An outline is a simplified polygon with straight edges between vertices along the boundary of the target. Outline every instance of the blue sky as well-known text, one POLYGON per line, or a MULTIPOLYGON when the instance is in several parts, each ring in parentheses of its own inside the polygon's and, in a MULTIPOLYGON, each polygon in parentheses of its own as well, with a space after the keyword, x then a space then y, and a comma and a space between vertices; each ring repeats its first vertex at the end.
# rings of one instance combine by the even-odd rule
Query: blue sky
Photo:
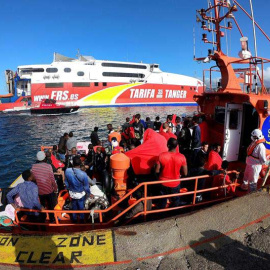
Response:
MULTIPOLYGON (((0 12, 0 58, 0 94, 6 93, 4 77, 4 69, 10 69, 15 70, 18 65, 52 63, 54 51, 74 58, 79 48, 82 55, 91 55, 98 59, 152 63, 159 63, 163 71, 201 77, 203 68, 207 68, 206 64, 199 64, 193 61, 193 26, 195 26, 196 34, 196 56, 200 57, 207 54, 207 49, 211 47, 200 42, 202 32, 195 20, 195 10, 206 7, 207 0, 115 0, 48 0, 44 1, 38 0, 20 0, 6 1, 2 0, 0 12)), ((255 19, 270 37, 270 22, 269 18, 270 0, 257 0, 253 2, 254 7, 255 19)), ((236 16, 243 31, 250 38, 250 49, 253 50, 253 42, 251 28, 251 21, 243 16, 243 12, 239 11, 236 16)), ((239 37, 235 26, 233 31, 229 36, 228 46, 231 50, 231 54, 236 56, 240 48, 239 37)), ((258 32, 258 47, 259 55, 270 58, 269 42, 258 32)), ((249 0, 237 0, 249 11, 249 0)))

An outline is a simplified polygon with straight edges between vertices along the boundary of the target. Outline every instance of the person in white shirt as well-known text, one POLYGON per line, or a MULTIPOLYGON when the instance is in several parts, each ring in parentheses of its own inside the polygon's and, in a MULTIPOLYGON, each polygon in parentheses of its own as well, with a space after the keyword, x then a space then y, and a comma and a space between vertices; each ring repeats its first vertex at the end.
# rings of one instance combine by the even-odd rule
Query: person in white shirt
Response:
POLYGON ((252 131, 251 136, 252 142, 248 148, 247 151, 246 166, 243 179, 243 183, 241 187, 244 190, 249 190, 250 192, 258 190, 257 189, 257 184, 260 172, 262 168, 262 165, 266 163, 266 149, 264 144, 265 140, 261 130, 257 129, 256 129, 252 131))
POLYGON ((70 153, 72 148, 75 147, 75 149, 77 145, 77 141, 75 137, 73 137, 73 132, 70 132, 69 135, 69 137, 66 144, 69 155, 70 153))

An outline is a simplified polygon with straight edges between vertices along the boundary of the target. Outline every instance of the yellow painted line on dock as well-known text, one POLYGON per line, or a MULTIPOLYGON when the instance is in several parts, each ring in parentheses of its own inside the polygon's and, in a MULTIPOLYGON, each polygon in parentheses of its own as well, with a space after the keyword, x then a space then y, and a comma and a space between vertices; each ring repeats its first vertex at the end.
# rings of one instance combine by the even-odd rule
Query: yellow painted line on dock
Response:
POLYGON ((72 266, 114 263, 114 251, 112 231, 108 230, 106 231, 97 231, 81 233, 75 233, 71 235, 49 235, 45 236, 37 235, 22 235, 0 234, 0 257, 1 264, 32 266, 44 265, 59 266, 72 266))

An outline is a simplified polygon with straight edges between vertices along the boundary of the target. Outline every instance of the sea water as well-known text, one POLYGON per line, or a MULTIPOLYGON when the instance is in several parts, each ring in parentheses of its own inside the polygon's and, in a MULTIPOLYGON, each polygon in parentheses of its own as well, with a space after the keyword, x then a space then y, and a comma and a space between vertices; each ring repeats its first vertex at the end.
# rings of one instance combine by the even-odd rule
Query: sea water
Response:
POLYGON ((197 110, 197 106, 191 107, 176 106, 170 107, 154 107, 147 106, 143 107, 127 107, 97 108, 81 109, 78 113, 62 115, 41 115, 41 116, 26 114, 0 114, 0 187, 6 187, 11 183, 26 169, 30 168, 36 159, 36 154, 40 149, 41 145, 51 146, 58 143, 61 136, 66 132, 72 131, 77 141, 90 141, 90 135, 96 125, 100 128, 98 132, 100 140, 106 140, 108 135, 107 130, 107 124, 110 123, 116 128, 125 122, 126 116, 131 118, 135 113, 140 113, 142 120, 149 116, 153 122, 156 116, 160 116, 161 122, 164 122, 168 114, 175 114, 181 116, 185 114, 192 116, 197 110))

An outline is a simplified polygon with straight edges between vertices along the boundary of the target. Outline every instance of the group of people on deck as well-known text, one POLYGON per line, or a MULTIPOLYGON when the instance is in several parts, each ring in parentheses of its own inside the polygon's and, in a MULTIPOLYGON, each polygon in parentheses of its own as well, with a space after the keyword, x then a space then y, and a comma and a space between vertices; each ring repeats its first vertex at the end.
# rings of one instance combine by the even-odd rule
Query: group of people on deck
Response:
MULTIPOLYGON (((37 154, 37 162, 32 165, 32 169, 24 171, 22 175, 25 182, 18 185, 7 194, 8 203, 15 209, 19 207, 39 210, 46 209, 53 210, 57 202, 57 195, 60 190, 67 189, 71 198, 72 210, 83 210, 86 197, 92 197, 90 186, 95 184, 94 176, 101 175, 108 169, 108 162, 110 154, 124 153, 136 148, 143 143, 144 134, 147 129, 151 129, 158 133, 166 139, 168 150, 160 154, 154 166, 154 170, 157 177, 160 181, 178 179, 185 176, 218 175, 223 172, 222 159, 220 155, 221 145, 217 143, 210 145, 207 141, 207 133, 204 116, 182 117, 174 115, 168 115, 165 122, 161 122, 158 115, 153 122, 149 117, 142 121, 140 114, 135 114, 131 120, 128 116, 124 124, 115 130, 111 124, 107 124, 108 135, 111 135, 109 155, 104 149, 98 135, 98 127, 95 127, 90 136, 91 143, 88 147, 88 155, 80 155, 77 150, 77 141, 72 132, 64 133, 61 137, 58 144, 46 152, 40 150, 37 154)), ((247 164, 242 189, 256 190, 256 185, 261 167, 266 161, 262 134, 259 129, 252 132, 252 145, 248 150, 247 164)), ((165 182, 160 185, 159 191, 160 195, 179 193, 180 188, 185 187, 185 183, 181 183, 180 181, 165 182)), ((26 213, 31 221, 44 221, 47 216, 42 213, 30 212, 26 213)), ((186 203, 177 196, 171 198, 172 206, 178 206, 186 203)), ((75 222, 83 222, 84 214, 73 214, 70 218, 75 222)), ((166 207, 167 199, 159 200, 158 207, 162 208, 166 207)), ((204 187, 204 181, 199 181, 198 190, 204 187)), ((198 194, 196 201, 203 200, 203 194, 198 194)), ((49 214, 50 222, 55 222, 54 215, 49 214)), ((226 178, 226 184, 230 184, 230 179, 226 178)))

